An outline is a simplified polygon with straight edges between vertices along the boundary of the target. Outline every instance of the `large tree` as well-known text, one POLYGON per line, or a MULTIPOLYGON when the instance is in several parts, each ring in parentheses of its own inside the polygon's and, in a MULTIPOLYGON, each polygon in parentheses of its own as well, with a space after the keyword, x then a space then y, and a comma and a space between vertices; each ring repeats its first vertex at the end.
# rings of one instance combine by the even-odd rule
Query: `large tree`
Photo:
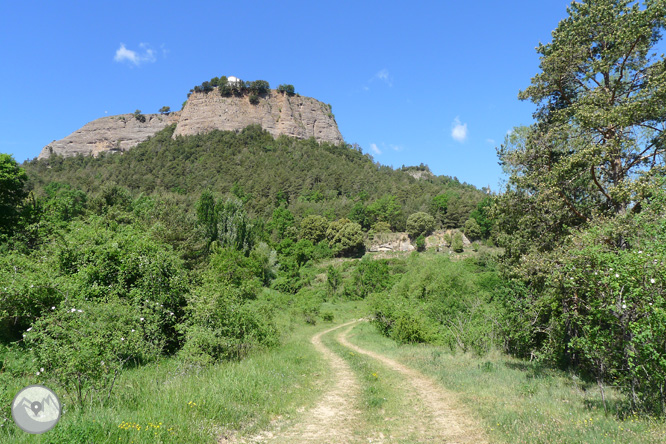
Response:
POLYGON ((534 116, 538 123, 531 128, 524 154, 517 162, 527 165, 534 165, 539 174, 544 174, 565 206, 579 219, 588 221, 599 212, 618 214, 641 202, 645 195, 643 187, 647 175, 663 174, 665 142, 664 124, 666 114, 666 60, 652 52, 666 21, 666 2, 662 0, 633 1, 625 0, 588 0, 572 3, 568 9, 569 17, 561 22, 553 34, 553 42, 536 47, 541 56, 540 71, 532 80, 531 85, 518 96, 524 100, 530 99, 539 106, 534 116))
POLYGON ((507 343, 513 351, 566 364, 597 380, 602 391, 605 383, 611 381, 628 394, 633 408, 641 407, 666 414, 666 339, 659 314, 666 308, 663 295, 666 253, 661 244, 663 237, 663 211, 666 138, 666 60, 653 52, 666 24, 666 0, 587 0, 570 4, 568 15, 553 33, 552 43, 538 45, 541 71, 518 97, 536 103, 535 124, 515 129, 498 153, 509 179, 505 193, 497 198, 493 210, 500 243, 505 249, 504 275, 514 280, 503 298, 509 309, 504 324, 507 329, 507 343))
POLYGON ((27 176, 25 172, 9 154, 0 154, 0 235, 13 233, 19 221, 21 213, 20 209, 27 195, 27 191, 25 187, 27 180, 27 176))

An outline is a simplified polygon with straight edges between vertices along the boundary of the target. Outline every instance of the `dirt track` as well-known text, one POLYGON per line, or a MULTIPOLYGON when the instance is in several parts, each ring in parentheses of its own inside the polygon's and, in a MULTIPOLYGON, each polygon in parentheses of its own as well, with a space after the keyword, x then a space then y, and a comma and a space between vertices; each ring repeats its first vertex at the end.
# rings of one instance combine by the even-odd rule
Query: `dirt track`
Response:
MULTIPOLYGON (((349 333, 358 321, 352 321, 318 333, 311 338, 311 342, 329 364, 333 377, 330 387, 313 408, 303 414, 295 423, 276 425, 276 429, 230 442, 243 443, 298 444, 303 443, 336 444, 369 443, 466 443, 485 444, 487 439, 466 411, 458 405, 456 397, 431 378, 383 355, 359 347, 348 340, 349 333), (344 328, 349 327, 336 335, 336 340, 348 349, 376 360, 389 371, 398 373, 400 382, 393 389, 405 407, 397 421, 406 430, 397 430, 387 435, 372 429, 363 419, 359 401, 361 389, 358 379, 348 364, 321 342, 322 336, 344 328)), ((231 441, 219 441, 226 444, 231 441)))

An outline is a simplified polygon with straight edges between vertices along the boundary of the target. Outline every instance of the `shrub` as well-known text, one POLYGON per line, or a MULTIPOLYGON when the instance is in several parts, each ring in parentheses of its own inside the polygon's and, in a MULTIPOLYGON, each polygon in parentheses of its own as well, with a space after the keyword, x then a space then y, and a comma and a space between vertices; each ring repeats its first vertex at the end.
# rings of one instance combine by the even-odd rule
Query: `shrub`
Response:
POLYGON ((300 226, 300 237, 311 241, 315 244, 326 238, 326 235, 329 224, 328 220, 322 216, 316 215, 310 215, 302 220, 300 226))
POLYGON ((493 301, 495 289, 500 286, 496 273, 481 271, 477 265, 451 261, 447 257, 427 258, 417 254, 408 261, 407 268, 394 285, 386 292, 376 292, 369 297, 369 303, 373 316, 373 322, 381 333, 403 343, 414 342, 426 342, 444 344, 454 349, 469 350, 482 354, 486 352, 498 341, 499 333, 496 328, 501 311, 499 305, 493 301))
POLYGON ((155 337, 150 330, 155 329, 154 320, 124 301, 115 300, 102 303, 81 302, 56 309, 33 324, 31 331, 26 334, 26 342, 33 350, 38 367, 44 368, 42 376, 65 388, 82 406, 86 400, 92 401, 96 397, 98 401, 109 397, 118 374, 129 361, 135 364, 143 363, 157 357, 162 350, 164 343, 155 337))
POLYGON ((342 278, 340 270, 330 265, 327 270, 327 288, 330 296, 337 294, 338 290, 342 283, 342 278))
POLYGON ((134 118, 138 121, 142 123, 145 123, 146 119, 145 115, 142 114, 140 110, 137 109, 133 114, 134 118))
POLYGON ((327 237, 333 236, 329 242, 329 246, 337 255, 344 256, 361 256, 364 252, 365 248, 363 238, 363 233, 360 225, 356 223, 344 219, 339 221, 331 223, 327 232, 327 237))
POLYGON ((373 225, 372 230, 376 233, 389 233, 392 231, 390 226, 387 222, 379 221, 373 225))
POLYGON ((250 83, 250 88, 249 86, 250 91, 257 95, 261 95, 265 94, 270 91, 270 87, 269 82, 268 82, 264 80, 257 80, 250 83))
POLYGON ((406 225, 407 231, 411 238, 414 239, 421 235, 426 236, 432 233, 435 225, 435 221, 433 217, 429 214, 424 212, 419 212, 412 214, 408 217, 406 225))
POLYGON ((462 235, 460 232, 456 232, 453 237, 453 239, 451 243, 451 248, 454 252, 459 253, 464 252, 462 235))
POLYGON ((425 238, 422 234, 417 237, 415 242, 416 246, 416 251, 420 252, 424 252, 426 249, 426 245, 425 238))
POLYGON ((465 222, 464 229, 464 233, 470 240, 474 240, 482 238, 482 231, 480 226, 475 219, 469 219, 465 222))
POLYGON ((374 260, 366 256, 358 264, 352 274, 352 282, 354 291, 357 297, 364 298, 370 294, 390 287, 391 283, 391 278, 388 265, 388 261, 383 259, 378 260, 374 260))
POLYGON ((257 105, 260 101, 259 96, 256 94, 251 94, 249 97, 249 103, 253 105, 257 105))
POLYGON ((233 89, 231 85, 225 83, 225 84, 218 87, 219 92, 221 96, 226 97, 230 97, 233 93, 233 89))
POLYGON ((284 93, 285 93, 290 96, 293 96, 295 93, 295 89, 293 85, 289 84, 282 84, 278 86, 277 91, 284 93))
POLYGON ((265 306, 253 301, 249 301, 241 296, 238 289, 232 285, 224 285, 207 283, 193 291, 188 298, 188 308, 186 321, 180 327, 185 336, 185 343, 179 355, 186 360, 204 364, 226 360, 243 358, 252 348, 275 346, 279 341, 278 332, 272 320, 272 313, 265 306))

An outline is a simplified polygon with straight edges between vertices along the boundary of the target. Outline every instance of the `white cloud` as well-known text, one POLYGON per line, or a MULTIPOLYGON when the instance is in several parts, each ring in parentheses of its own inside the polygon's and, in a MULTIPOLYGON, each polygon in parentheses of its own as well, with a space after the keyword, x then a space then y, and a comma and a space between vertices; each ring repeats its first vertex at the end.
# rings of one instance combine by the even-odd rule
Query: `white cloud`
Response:
POLYGON ((487 143, 492 145, 496 144, 496 141, 493 139, 490 138, 486 139, 486 141, 487 143))
POLYGON ((404 147, 395 145, 390 145, 391 149, 393 149, 395 151, 402 151, 404 147))
POLYGON ((378 155, 382 154, 382 152, 378 147, 376 144, 372 143, 371 142, 370 147, 371 151, 378 155))
POLYGON ((136 66, 147 62, 152 63, 156 61, 155 51, 147 43, 142 43, 139 45, 140 51, 134 51, 126 48, 125 44, 121 43, 119 48, 117 49, 113 60, 120 63, 127 62, 136 66))
POLYGON ((466 141, 468 131, 466 122, 465 124, 461 123, 459 117, 456 117, 452 124, 452 128, 451 135, 453 139, 457 141, 462 143, 466 141))
POLYGON ((377 72, 373 78, 374 79, 378 79, 386 83, 389 87, 393 87, 393 80, 389 73, 389 71, 385 68, 377 72))

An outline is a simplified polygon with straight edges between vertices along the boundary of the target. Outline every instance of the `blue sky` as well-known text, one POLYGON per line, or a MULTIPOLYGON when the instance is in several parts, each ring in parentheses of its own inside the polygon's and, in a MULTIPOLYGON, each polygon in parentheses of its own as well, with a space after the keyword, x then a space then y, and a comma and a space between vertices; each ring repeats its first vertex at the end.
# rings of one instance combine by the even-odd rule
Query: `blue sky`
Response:
POLYGON ((197 1, 183 2, 137 0, 106 2, 0 1, 0 36, 4 58, 0 71, 0 152, 11 153, 19 163, 37 156, 44 145, 66 136, 95 118, 140 110, 149 114, 166 105, 179 110, 190 88, 214 76, 234 75, 245 80, 265 79, 274 87, 282 83, 293 84, 299 93, 331 104, 343 137, 349 143, 357 143, 377 161, 392 166, 428 164, 434 173, 455 176, 462 181, 498 190, 501 174, 495 151, 511 127, 531 123, 534 104, 517 100, 517 95, 538 71, 537 43, 550 41, 550 33, 566 15, 567 0, 449 1, 346 1, 324 2, 197 1))

